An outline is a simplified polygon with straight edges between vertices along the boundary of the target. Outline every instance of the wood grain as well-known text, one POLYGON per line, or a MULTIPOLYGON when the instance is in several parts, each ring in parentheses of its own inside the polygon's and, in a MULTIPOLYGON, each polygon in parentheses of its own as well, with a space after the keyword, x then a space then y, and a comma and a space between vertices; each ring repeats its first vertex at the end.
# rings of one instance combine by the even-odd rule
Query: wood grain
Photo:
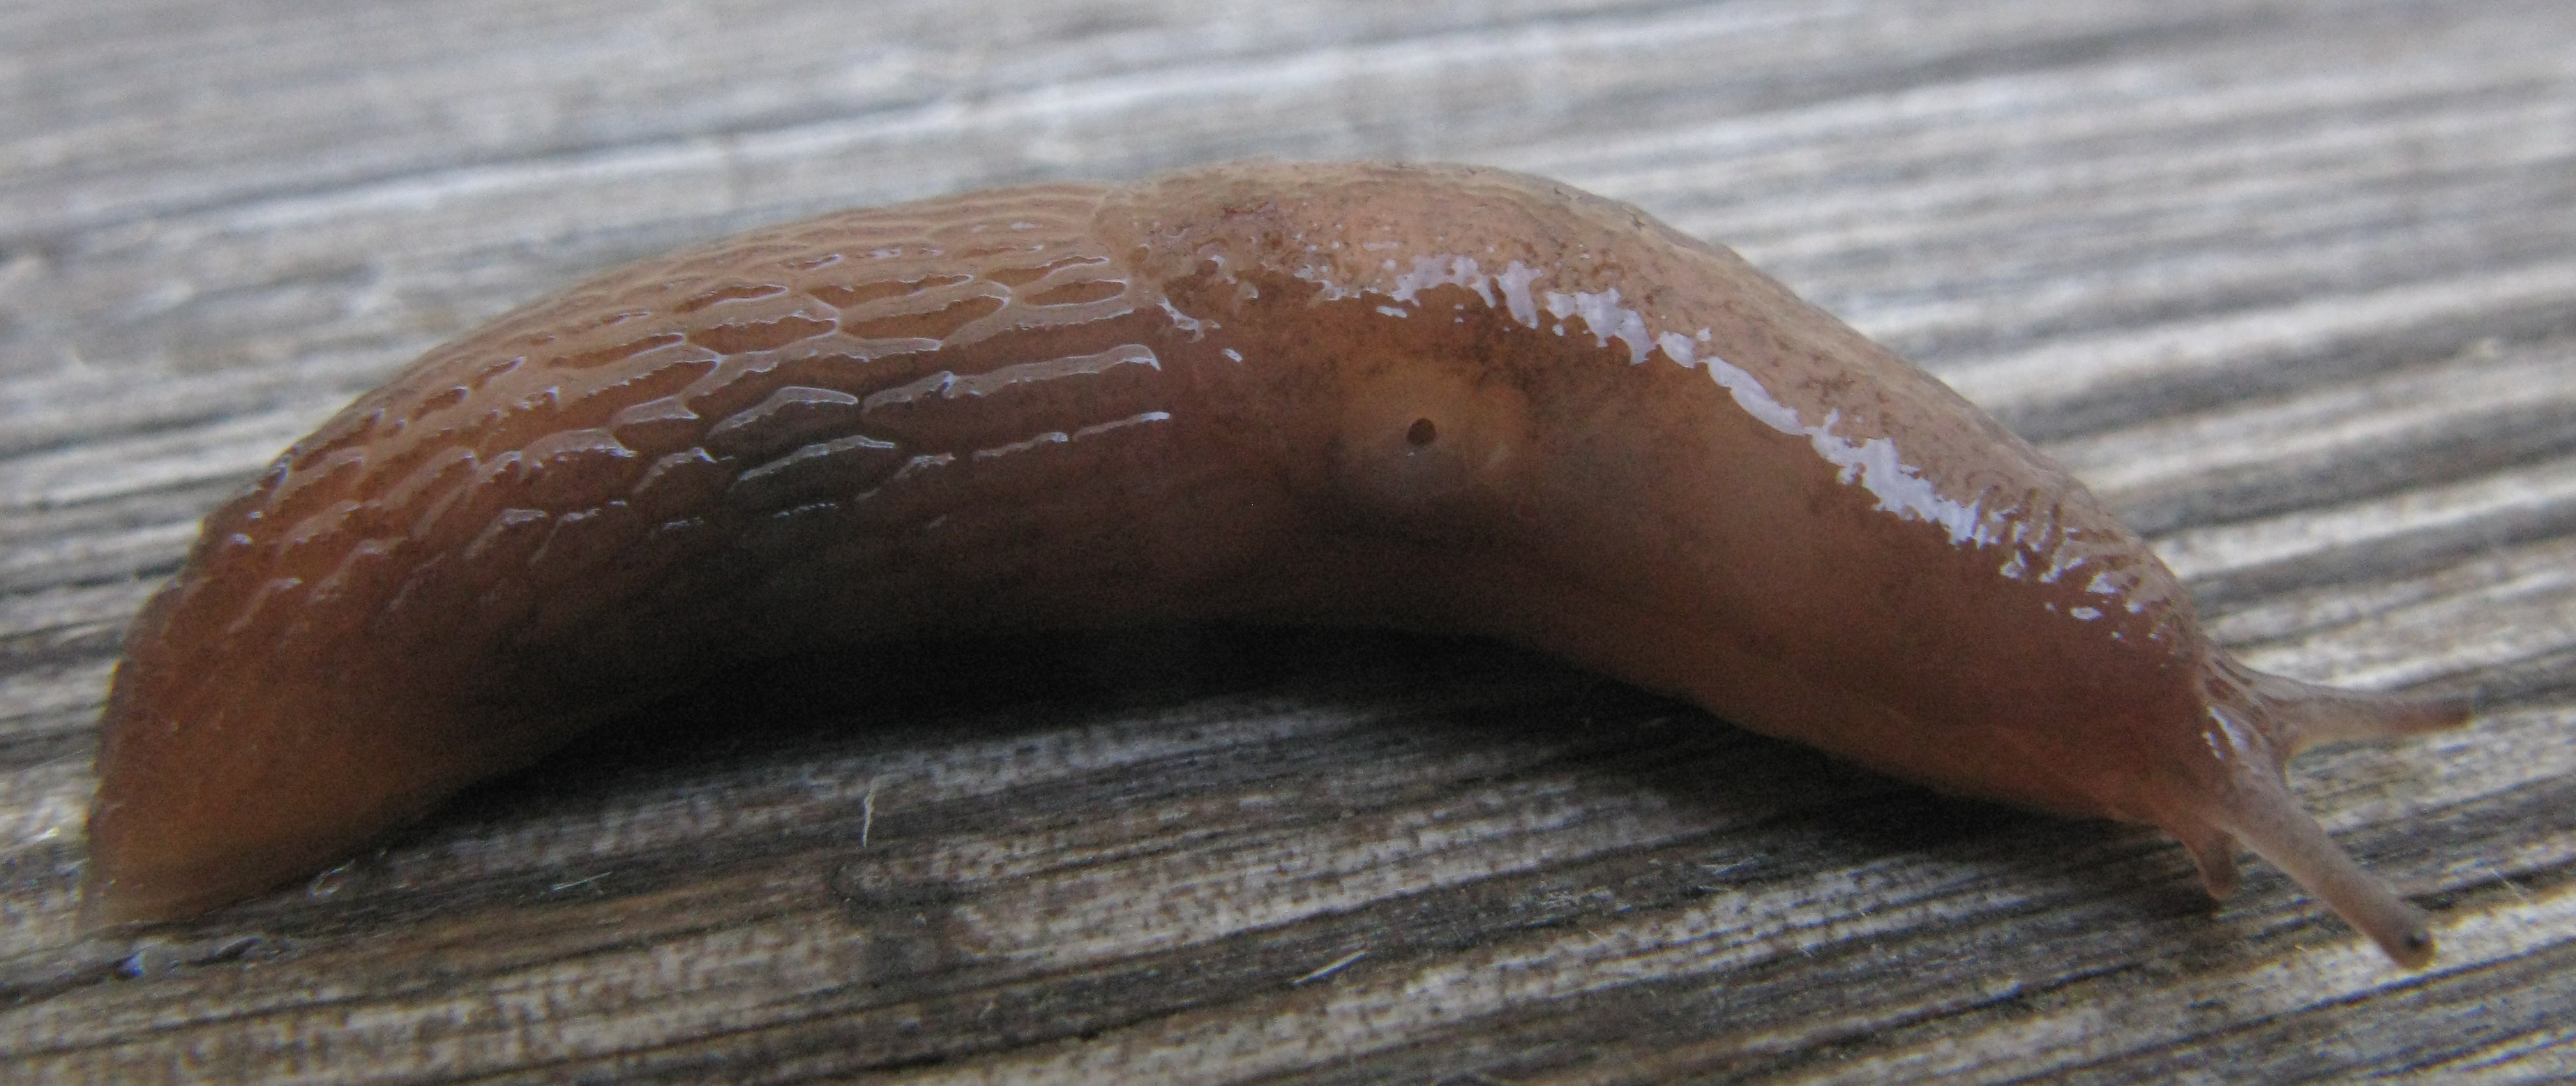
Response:
POLYGON ((2016 1082, 2556 1081, 2576 1071, 2576 374, 2576 8, 2554 0, 2112 0, 1363 3, 1319 0, 790 2, 102 0, 0 7, 0 1073, 13 1082, 841 1081, 2016 1082), (2488 708, 2469 732, 2304 757, 2292 781, 2337 837, 2436 915, 2440 963, 2402 974, 2268 868, 2221 909, 2199 900, 2184 853, 2150 833, 1957 804, 1731 730, 1689 709, 1485 644, 1233 629, 921 647, 875 659, 782 661, 646 713, 304 887, 146 936, 80 940, 70 925, 98 707, 123 623, 178 561, 202 513, 292 439, 431 344, 588 271, 681 242, 824 210, 1038 178, 1116 178, 1241 154, 1466 159, 1560 176, 1728 244, 1948 379, 2087 477, 2188 578, 2217 631, 2258 667, 2351 685, 2481 691, 2488 708))

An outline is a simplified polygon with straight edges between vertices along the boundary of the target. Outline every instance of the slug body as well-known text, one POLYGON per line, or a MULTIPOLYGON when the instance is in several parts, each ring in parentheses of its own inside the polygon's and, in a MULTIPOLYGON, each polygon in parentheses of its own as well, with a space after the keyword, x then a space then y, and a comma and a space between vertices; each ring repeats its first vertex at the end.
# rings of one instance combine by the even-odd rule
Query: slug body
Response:
POLYGON ((1744 264, 1629 207, 1520 175, 1457 167, 1244 164, 1115 187, 1041 185, 828 216, 625 267, 434 351, 296 446, 209 520, 188 564, 137 620, 107 710, 85 904, 94 923, 186 916, 305 873, 422 814, 469 782, 527 763, 589 726, 745 658, 941 633, 1234 620, 1377 624, 1493 635, 1698 703, 1727 720, 1962 794, 2162 826, 2192 850, 2213 893, 2229 889, 2238 839, 2285 868, 2404 963, 2430 959, 2422 918, 2338 850, 2285 792, 2281 763, 2314 739, 2393 735, 2460 722, 2459 709, 2327 690, 2245 671, 2204 639, 2173 576, 2077 482, 1948 389, 1744 264))

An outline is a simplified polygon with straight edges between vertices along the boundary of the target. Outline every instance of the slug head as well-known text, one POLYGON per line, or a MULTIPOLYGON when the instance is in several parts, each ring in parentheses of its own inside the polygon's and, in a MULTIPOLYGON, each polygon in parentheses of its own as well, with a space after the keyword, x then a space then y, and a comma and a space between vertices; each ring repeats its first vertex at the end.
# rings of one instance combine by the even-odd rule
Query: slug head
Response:
POLYGON ((2411 969, 2431 963, 2436 948, 2425 915, 2347 855, 2300 806, 2285 786, 2284 765, 2297 752, 2319 742, 2395 738, 2464 725, 2472 711, 2467 701, 2366 694, 2313 685, 2250 670, 2214 648, 2202 683, 2205 709, 2197 737, 2209 755, 2189 781, 2166 790, 2153 817, 2190 850, 2212 897, 2227 897, 2237 884, 2233 847, 2239 841, 2286 873, 2376 943, 2393 960, 2411 969))

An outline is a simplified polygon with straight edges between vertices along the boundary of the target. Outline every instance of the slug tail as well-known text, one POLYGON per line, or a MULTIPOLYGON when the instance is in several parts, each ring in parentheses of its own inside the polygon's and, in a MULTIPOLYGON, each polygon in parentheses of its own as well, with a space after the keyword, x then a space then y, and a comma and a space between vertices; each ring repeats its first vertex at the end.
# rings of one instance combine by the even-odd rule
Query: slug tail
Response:
MULTIPOLYGON (((2312 818, 2296 807, 2286 788, 2271 780, 2241 784, 2225 811, 2217 813, 2225 829, 2266 860, 2281 869, 2373 941, 2396 963, 2412 970, 2428 966, 2436 954, 2427 916, 2347 855, 2312 818)), ((2210 869, 2204 861, 2204 880, 2210 869)))

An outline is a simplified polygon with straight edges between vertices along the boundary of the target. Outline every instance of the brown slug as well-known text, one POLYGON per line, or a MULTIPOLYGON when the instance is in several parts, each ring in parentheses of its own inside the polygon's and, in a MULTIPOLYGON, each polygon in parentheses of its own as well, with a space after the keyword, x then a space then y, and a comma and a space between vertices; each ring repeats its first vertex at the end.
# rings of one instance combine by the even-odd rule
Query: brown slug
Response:
POLYGON ((83 909, 93 925, 181 917, 261 891, 341 857, 480 779, 530 762, 587 728, 744 659, 934 634, 1203 622, 1358 623, 1491 635, 1695 702, 1723 719, 1959 794, 2162 827, 2190 850, 2211 893, 2228 894, 2241 839, 2410 967, 2434 953, 2423 916, 2341 852, 2286 792, 2283 761, 2316 740, 2394 736, 2461 723, 2462 706, 2338 691, 2248 671, 2202 635, 2176 579, 2081 484, 1942 384, 1746 265, 1627 206, 1523 175, 1446 166, 1236 163, 1121 186, 1039 185, 856 211, 751 233, 616 270, 435 350, 337 415, 209 517, 185 567, 134 622, 106 711, 83 909))

